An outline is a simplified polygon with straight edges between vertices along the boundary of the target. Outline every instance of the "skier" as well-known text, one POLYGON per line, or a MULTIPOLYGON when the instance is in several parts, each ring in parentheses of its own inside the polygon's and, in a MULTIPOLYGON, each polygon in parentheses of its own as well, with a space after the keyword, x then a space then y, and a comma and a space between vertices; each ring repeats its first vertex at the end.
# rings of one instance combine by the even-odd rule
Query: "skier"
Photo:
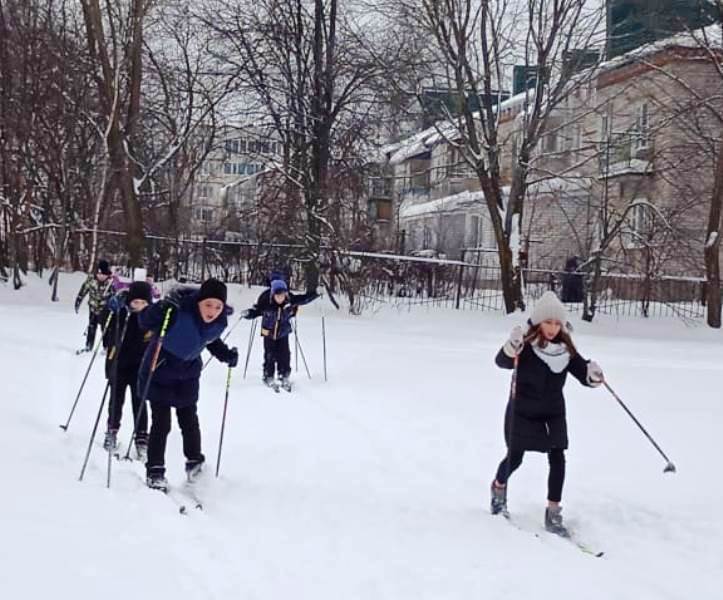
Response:
POLYGON ((139 459, 145 460, 148 441, 145 399, 141 398, 142 391, 137 386, 138 372, 152 333, 141 329, 137 315, 152 303, 152 293, 150 285, 144 281, 133 281, 127 290, 123 290, 110 299, 108 305, 112 316, 104 336, 104 345, 108 348, 105 367, 106 377, 110 380, 115 376, 115 380, 111 387, 112 391, 104 444, 105 450, 115 450, 117 446, 117 436, 120 426, 126 392, 126 388, 130 388, 134 421, 137 425, 135 436, 135 447, 139 459))
POLYGON ((270 283, 269 289, 262 292, 254 306, 243 313, 244 318, 251 320, 262 316, 261 333, 264 339, 264 350, 263 383, 278 390, 278 385, 275 380, 275 375, 278 371, 280 385, 289 392, 292 386, 289 379, 291 371, 291 357, 288 337, 292 330, 291 320, 297 313, 299 306, 310 303, 320 296, 315 292, 298 295, 289 292, 286 282, 280 278, 274 278, 270 283))
POLYGON ((547 452, 549 465, 547 505, 545 516, 545 529, 558 535, 567 536, 568 532, 563 523, 560 504, 565 473, 565 451, 568 445, 563 389, 568 371, 585 386, 598 387, 603 381, 603 372, 596 362, 585 360, 577 351, 571 339, 566 309, 553 292, 546 292, 534 307, 525 334, 519 325, 513 329, 508 340, 496 356, 496 364, 503 369, 515 369, 509 403, 506 410, 504 429, 508 453, 500 463, 491 486, 491 514, 507 514, 506 487, 509 477, 520 465, 525 451, 547 452))
POLYGON ((188 482, 193 482, 200 473, 205 459, 201 447, 201 437, 197 413, 197 404, 199 396, 199 382, 202 366, 200 355, 204 349, 233 368, 238 364, 238 351, 235 347, 230 349, 219 339, 233 310, 227 303, 227 289, 223 283, 215 279, 208 279, 198 288, 190 287, 174 289, 162 300, 144 310, 139 316, 140 327, 154 331, 154 338, 145 353, 138 378, 138 390, 145 390, 149 377, 151 378, 147 396, 151 407, 151 425, 146 466, 146 482, 149 487, 166 491, 168 485, 165 475, 165 456, 166 440, 171 427, 171 408, 175 407, 177 420, 182 433, 188 482), (158 358, 156 370, 150 375, 150 365, 159 341, 158 337, 167 314, 171 315, 158 358))
POLYGON ((88 295, 89 318, 86 333, 86 341, 85 348, 78 351, 78 353, 91 351, 95 342, 96 329, 99 325, 102 329, 106 313, 106 304, 113 292, 110 267, 107 260, 100 259, 95 274, 88 277, 81 287, 76 298, 74 307, 77 315, 84 297, 88 295))

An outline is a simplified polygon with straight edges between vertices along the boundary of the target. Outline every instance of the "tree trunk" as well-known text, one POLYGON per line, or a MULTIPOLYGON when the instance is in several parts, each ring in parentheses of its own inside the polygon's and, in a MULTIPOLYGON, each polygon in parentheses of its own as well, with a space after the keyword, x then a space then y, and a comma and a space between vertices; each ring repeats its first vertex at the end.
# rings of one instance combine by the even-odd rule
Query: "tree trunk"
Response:
POLYGON ((720 268, 720 245, 721 219, 723 212, 723 148, 719 148, 716 164, 715 181, 710 207, 704 254, 707 284, 707 324, 713 328, 721 328, 721 291, 720 268))

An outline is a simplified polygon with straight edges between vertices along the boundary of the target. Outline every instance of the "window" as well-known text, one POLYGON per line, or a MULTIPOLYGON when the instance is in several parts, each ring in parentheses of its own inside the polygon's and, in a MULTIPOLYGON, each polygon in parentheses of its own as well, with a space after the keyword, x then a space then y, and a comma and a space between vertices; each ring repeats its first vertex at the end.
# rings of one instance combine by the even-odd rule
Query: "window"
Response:
POLYGON ((196 184, 196 195, 198 199, 213 198, 213 187, 209 185, 203 184, 196 184))
POLYGON ((194 220, 206 223, 213 221, 213 209, 204 207, 198 207, 193 209, 194 220))
POLYGON ((627 218, 627 230, 624 235, 624 245, 629 248, 638 248, 642 247, 651 239, 654 228, 654 212, 645 199, 635 199, 632 203, 627 218))
POLYGON ((226 140, 225 145, 225 149, 227 153, 234 154, 232 153, 238 154, 240 151, 240 140, 226 140))
POLYGON ((478 248, 481 244, 481 220, 479 216, 470 216, 470 241, 469 246, 473 248, 478 248))
POLYGON ((430 226, 425 222, 423 230, 423 240, 422 249, 428 249, 432 247, 432 230, 430 226))
POLYGON ((375 216, 377 221, 390 221, 392 218, 392 202, 388 200, 376 200, 376 214, 375 216))
POLYGON ((649 117, 648 104, 644 103, 638 107, 636 113, 635 132, 634 149, 644 149, 648 148, 649 138, 649 117))
POLYGON ((556 132, 549 132, 544 137, 544 151, 552 153, 557 152, 558 144, 558 137, 556 132))

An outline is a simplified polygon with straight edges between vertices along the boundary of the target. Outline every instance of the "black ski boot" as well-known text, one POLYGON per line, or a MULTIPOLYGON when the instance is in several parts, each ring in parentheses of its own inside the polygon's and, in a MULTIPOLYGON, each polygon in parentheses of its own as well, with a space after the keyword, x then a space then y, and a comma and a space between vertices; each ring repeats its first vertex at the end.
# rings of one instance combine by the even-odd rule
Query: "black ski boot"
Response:
POLYGON ((563 519, 561 513, 562 509, 560 506, 554 507, 547 506, 545 514, 545 528, 547 531, 563 537, 569 537, 570 535, 568 530, 563 524, 563 519))
POLYGON ((494 480, 491 485, 491 513, 494 515, 499 514, 508 515, 506 500, 506 487, 500 487, 496 486, 494 480))
POLYGON ((205 461, 205 456, 200 459, 187 461, 185 467, 187 479, 188 483, 195 483, 198 479, 203 469, 203 465, 205 461))
POLYGON ((165 476, 165 468, 161 466, 162 467, 153 467, 147 468, 147 472, 146 483, 149 488, 165 492, 168 492, 168 482, 165 476))
POLYGON ((108 430, 105 434, 103 445, 104 450, 108 451, 115 452, 118 448, 117 434, 118 430, 108 430))

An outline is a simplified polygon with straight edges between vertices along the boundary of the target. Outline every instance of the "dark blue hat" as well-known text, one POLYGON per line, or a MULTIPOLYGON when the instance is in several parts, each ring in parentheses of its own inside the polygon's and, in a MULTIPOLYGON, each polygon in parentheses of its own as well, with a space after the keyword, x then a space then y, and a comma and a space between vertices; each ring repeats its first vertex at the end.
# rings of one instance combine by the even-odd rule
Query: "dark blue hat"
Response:
POLYGON ((283 280, 279 279, 276 279, 271 282, 271 293, 274 294, 287 292, 288 290, 287 284, 283 280))

